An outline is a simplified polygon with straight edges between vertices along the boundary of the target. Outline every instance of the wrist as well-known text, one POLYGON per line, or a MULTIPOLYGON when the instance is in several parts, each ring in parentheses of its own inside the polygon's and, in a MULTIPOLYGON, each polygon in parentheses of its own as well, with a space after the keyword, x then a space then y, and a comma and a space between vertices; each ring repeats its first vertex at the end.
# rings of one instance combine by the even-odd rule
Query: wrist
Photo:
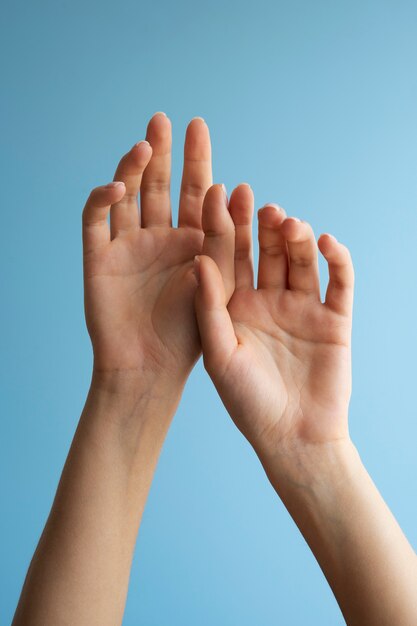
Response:
POLYGON ((117 450, 129 465, 135 463, 137 458, 141 457, 142 461, 158 456, 173 416, 179 403, 185 382, 177 383, 160 379, 155 380, 150 377, 132 370, 114 371, 93 370, 90 388, 81 417, 79 429, 101 446, 107 446, 117 450))
POLYGON ((335 440, 317 443, 292 441, 280 447, 279 453, 272 455, 258 455, 273 486, 291 513, 295 510, 306 508, 311 511, 317 509, 334 501, 334 495, 343 490, 345 486, 354 480, 362 465, 359 455, 349 436, 335 440))
POLYGON ((121 424, 126 424, 130 420, 143 422, 157 414, 160 420, 171 419, 177 407, 188 376, 175 377, 163 372, 159 374, 137 369, 101 370, 93 367, 89 396, 97 402, 106 404, 108 410, 112 412, 114 421, 119 418, 121 424))
POLYGON ((184 374, 173 375, 167 371, 157 372, 145 370, 144 368, 107 369, 99 368, 94 362, 92 373, 90 388, 93 392, 104 393, 115 397, 119 396, 124 397, 128 400, 138 399, 147 396, 163 402, 181 393, 187 379, 188 375, 184 374))

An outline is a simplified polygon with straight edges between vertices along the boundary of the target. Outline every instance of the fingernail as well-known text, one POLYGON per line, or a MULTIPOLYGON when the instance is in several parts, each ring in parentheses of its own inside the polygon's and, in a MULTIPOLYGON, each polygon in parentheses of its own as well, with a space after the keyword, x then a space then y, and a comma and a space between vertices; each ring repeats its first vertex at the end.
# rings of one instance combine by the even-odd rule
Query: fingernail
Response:
POLYGON ((140 146, 142 144, 148 144, 146 145, 150 146, 150 143, 146 140, 142 140, 138 142, 132 147, 134 148, 140 146))
POLYGON ((124 182, 118 181, 114 181, 112 182, 107 184, 106 187, 106 188, 110 188, 122 186, 125 186, 124 182))
POLYGON ((223 190, 224 196, 224 198, 226 206, 228 205, 228 198, 226 186, 223 184, 221 185, 223 190))
POLYGON ((250 190, 251 188, 250 184, 246 182, 243 182, 238 185, 240 186, 245 186, 249 188, 250 190))
POLYGON ((201 264, 200 258, 197 254, 194 258, 193 270, 194 272, 197 283, 198 284, 200 284, 200 262, 201 264))
POLYGON ((205 123, 205 119, 204 118, 199 116, 194 116, 196 117, 193 117, 191 121, 196 120, 200 120, 205 123))
POLYGON ((275 209, 280 212, 283 212, 284 210, 281 206, 275 203, 267 203, 261 208, 271 207, 275 209))
POLYGON ((301 220, 299 218, 291 216, 290 219, 291 219, 297 222, 301 222, 301 220))
POLYGON ((165 112, 161 111, 158 111, 154 113, 153 117, 157 115, 162 115, 166 117, 167 117, 167 114, 165 112))

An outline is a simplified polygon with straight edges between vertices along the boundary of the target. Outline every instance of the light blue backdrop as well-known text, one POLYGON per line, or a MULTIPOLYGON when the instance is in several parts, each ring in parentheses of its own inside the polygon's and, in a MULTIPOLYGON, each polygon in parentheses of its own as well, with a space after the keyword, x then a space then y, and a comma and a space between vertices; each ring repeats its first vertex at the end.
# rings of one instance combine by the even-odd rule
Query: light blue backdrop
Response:
MULTIPOLYGON (((354 325, 354 388, 350 420, 352 435, 374 479, 411 541, 417 545, 416 377, 417 232, 417 3, 410 1, 264 1, 156 2, 62 1, 7 2, 2 6, 1 41, 2 86, 1 147, 1 408, 0 622, 9 624, 27 567, 42 529, 89 384, 91 353, 83 317, 80 224, 81 209, 91 188, 111 180, 118 158, 144 135, 147 120, 155 110, 165 110, 174 123, 173 194, 178 195, 183 136, 187 121, 196 114, 206 118, 212 130, 215 180, 231 188, 242 180, 252 183, 258 205, 277 200, 292 214, 311 221, 316 232, 331 231, 351 248, 356 268, 356 295, 354 325)), ((165 445, 145 513, 134 561, 124 625, 206 626, 339 625, 344 623, 317 563, 267 481, 253 451, 231 423, 199 363, 192 376, 165 445)))

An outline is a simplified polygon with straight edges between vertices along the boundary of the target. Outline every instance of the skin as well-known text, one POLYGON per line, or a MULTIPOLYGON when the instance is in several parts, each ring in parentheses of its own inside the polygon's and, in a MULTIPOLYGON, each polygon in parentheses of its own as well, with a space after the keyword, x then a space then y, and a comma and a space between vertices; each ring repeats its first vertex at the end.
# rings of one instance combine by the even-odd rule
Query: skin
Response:
POLYGON ((205 365, 232 419, 254 448, 272 484, 306 539, 328 580, 348 624, 366 626, 411 626, 417 622, 417 564, 415 554, 366 471, 349 436, 348 415, 351 386, 351 329, 354 275, 349 250, 330 235, 325 233, 316 241, 310 225, 295 218, 289 218, 278 205, 266 205, 258 212, 259 258, 257 289, 253 281, 252 235, 253 193, 247 188, 239 191, 239 199, 229 209, 235 229, 235 246, 230 246, 229 253, 235 260, 235 290, 230 300, 223 286, 222 273, 213 259, 205 255, 196 257, 195 267, 200 285, 196 297, 196 310, 202 342, 205 365), (324 303, 319 297, 318 248, 328 263, 329 279, 324 303))
MULTIPOLYGON (((237 241, 239 252, 236 264, 236 288, 227 309, 214 309, 213 314, 199 317, 204 344, 205 363, 231 415, 239 413, 238 426, 254 446, 269 447, 272 454, 283 441, 305 440, 317 443, 347 438, 348 434, 347 416, 351 387, 350 345, 353 273, 348 250, 329 235, 323 235, 318 243, 330 262, 331 279, 324 306, 320 301, 317 248, 311 226, 294 218, 286 218, 284 211, 274 205, 265 206, 259 213, 259 235, 260 249, 257 290, 253 286, 253 272, 250 248, 253 199, 249 191, 242 203, 239 229, 235 239, 245 237, 246 249, 237 241), (340 280, 346 285, 340 298, 340 280), (240 406, 246 407, 242 414, 240 406)), ((208 275, 206 298, 208 302, 220 301, 223 286, 215 267, 208 259, 202 259, 204 276, 208 275)), ((225 294, 221 302, 229 301, 225 294)))
POLYGON ((86 321, 94 352, 94 363, 90 390, 63 471, 51 511, 28 571, 13 622, 14 626, 57 626, 71 624, 79 626, 113 626, 122 622, 134 547, 144 507, 161 448, 187 378, 201 351, 193 304, 197 285, 193 264, 194 255, 203 252, 216 259, 229 289, 233 286, 233 260, 223 251, 233 245, 234 235, 224 227, 230 218, 222 185, 212 185, 210 136, 207 125, 199 118, 192 120, 186 131, 183 174, 179 205, 179 226, 172 228, 169 186, 171 167, 171 123, 165 114, 157 113, 149 122, 145 141, 135 145, 119 162, 113 183, 92 190, 83 212, 83 248, 86 321))
POLYGON ((348 623, 370 625, 415 625, 417 613, 415 599, 416 562, 414 553, 367 474, 349 437, 347 420, 350 391, 350 343, 353 273, 348 250, 326 234, 317 242, 329 265, 330 279, 325 303, 319 302, 316 243, 309 225, 289 218, 273 204, 259 212, 260 258, 257 289, 253 288, 252 233, 253 194, 248 184, 239 185, 228 200, 221 185, 212 186, 210 140, 207 127, 201 119, 192 120, 186 133, 178 228, 172 228, 169 188, 171 157, 171 124, 161 112, 150 120, 145 141, 135 145, 120 161, 113 183, 93 190, 83 211, 85 314, 95 356, 90 390, 68 455, 48 520, 29 568, 13 622, 13 626, 114 625, 122 622, 133 552, 143 510, 163 442, 189 374, 203 347, 205 364, 232 418, 255 448, 269 478, 307 540, 328 579, 348 623))

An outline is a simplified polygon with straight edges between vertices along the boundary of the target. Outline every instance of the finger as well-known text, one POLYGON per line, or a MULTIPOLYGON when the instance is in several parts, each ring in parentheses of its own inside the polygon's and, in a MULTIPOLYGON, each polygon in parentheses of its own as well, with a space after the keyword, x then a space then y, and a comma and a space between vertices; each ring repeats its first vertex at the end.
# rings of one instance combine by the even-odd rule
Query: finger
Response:
POLYGON ((88 198, 82 213, 83 237, 83 252, 86 254, 110 243, 110 231, 107 219, 111 204, 119 201, 125 193, 125 184, 120 181, 115 181, 105 186, 101 186, 92 190, 88 198))
POLYGON ((140 226, 140 218, 138 210, 138 193, 140 189, 143 173, 152 155, 152 150, 148 142, 142 141, 134 145, 131 150, 121 159, 115 173, 115 179, 124 182, 127 191, 121 200, 112 205, 110 214, 111 230, 111 237, 114 238, 119 234, 133 230, 137 230, 140 226))
POLYGON ((228 300, 220 271, 216 264, 210 257, 201 255, 195 258, 194 269, 199 286, 196 292, 195 301, 196 315, 202 344, 204 361, 207 371, 215 377, 221 377, 238 344, 231 319, 226 305, 228 300))
POLYGON ((350 315, 352 310, 353 302, 354 278, 354 271, 350 253, 347 247, 338 242, 332 235, 326 234, 322 234, 318 241, 319 248, 328 263, 329 273, 329 282, 326 293, 325 304, 330 308, 343 315, 350 315))
POLYGON ((204 199, 202 217, 202 225, 204 233, 203 250, 203 254, 211 257, 217 265, 221 273, 228 298, 230 298, 234 289, 234 254, 235 234, 233 221, 228 210, 227 197, 224 185, 217 184, 212 186, 207 192, 204 199))
POLYGON ((205 194, 212 183, 211 147, 209 130, 207 125, 202 118, 193 118, 187 128, 184 149, 184 164, 180 195, 178 225, 192 227, 201 229, 201 223, 202 207, 205 194))
POLYGON ((235 251, 234 255, 235 277, 235 289, 248 288, 253 287, 253 262, 252 239, 252 225, 254 206, 254 196, 251 188, 248 184, 244 183, 235 188, 230 196, 229 207, 230 214, 234 223, 235 231, 235 251))
POLYGON ((267 204, 258 211, 258 229, 259 251, 258 278, 257 285, 258 289, 286 289, 288 280, 288 254, 286 242, 281 232, 280 227, 286 216, 284 209, 275 204, 267 204))
POLYGON ((296 218, 286 218, 281 225, 281 231, 287 243, 289 261, 288 280, 288 285, 291 290, 298 291, 305 293, 315 294, 320 298, 319 283, 318 260, 317 246, 313 231, 310 225, 306 222, 301 221, 296 218))
POLYGON ((153 152, 152 157, 144 173, 141 188, 141 208, 142 226, 168 226, 172 225, 170 194, 171 160, 171 147, 172 141, 171 122, 165 114, 158 112, 151 119, 148 125, 146 137, 152 147, 153 152))

